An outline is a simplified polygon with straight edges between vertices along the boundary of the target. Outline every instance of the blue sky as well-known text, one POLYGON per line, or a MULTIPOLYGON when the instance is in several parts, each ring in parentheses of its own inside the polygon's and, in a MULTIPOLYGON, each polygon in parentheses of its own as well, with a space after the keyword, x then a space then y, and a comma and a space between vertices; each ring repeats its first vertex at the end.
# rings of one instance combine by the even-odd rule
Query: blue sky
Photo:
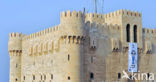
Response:
MULTIPOLYGON (((94 0, 0 0, 0 47, 0 82, 9 82, 9 63, 8 44, 8 34, 11 32, 21 32, 27 34, 28 34, 42 30, 51 26, 53 26, 59 24, 60 18, 60 13, 61 11, 72 10, 83 10, 84 6, 86 9, 86 11, 91 12, 95 11, 94 10, 94 0)), ((155 3, 156 5, 156 0, 105 0, 104 7, 104 13, 106 13, 120 9, 126 9, 130 10, 137 11, 141 12, 143 15, 143 27, 148 27, 155 28, 156 26, 155 20, 156 18, 156 8, 155 3)), ((103 11, 101 9, 101 5, 100 0, 98 0, 98 5, 99 5, 98 10, 99 12, 103 11)))

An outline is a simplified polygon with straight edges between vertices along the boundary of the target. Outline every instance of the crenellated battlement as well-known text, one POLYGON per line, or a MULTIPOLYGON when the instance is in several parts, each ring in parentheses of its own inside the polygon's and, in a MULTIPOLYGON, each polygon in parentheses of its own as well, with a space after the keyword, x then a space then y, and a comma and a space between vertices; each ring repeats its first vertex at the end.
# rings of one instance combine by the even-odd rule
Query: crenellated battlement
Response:
POLYGON ((141 17, 143 15, 141 13, 133 11, 127 10, 122 10, 122 14, 125 15, 137 17, 141 17))
POLYGON ((95 13, 88 13, 84 16, 91 18, 96 18, 99 19, 97 18, 102 19, 104 18, 104 15, 95 13))
POLYGON ((21 38, 26 35, 22 35, 22 33, 17 33, 19 32, 16 33, 12 32, 14 33, 10 33, 9 36, 10 40, 12 38, 21 38))
POLYGON ((106 28, 111 31, 118 31, 116 30, 120 31, 121 27, 119 25, 115 24, 116 25, 104 23, 100 24, 102 23, 98 23, 92 22, 94 23, 87 22, 87 26, 91 28, 96 28, 100 30, 101 28, 101 30, 105 28, 106 28))
POLYGON ((146 34, 151 34, 155 35, 156 33, 156 29, 143 28, 143 33, 146 34))
POLYGON ((117 16, 124 16, 122 15, 127 16, 141 17, 143 15, 141 13, 133 11, 125 10, 117 10, 119 11, 112 12, 104 15, 104 18, 109 18, 117 16))
POLYGON ((85 14, 85 22, 90 21, 92 24, 93 22, 100 23, 104 23, 105 22, 104 15, 102 14, 92 13, 89 13, 85 14))
POLYGON ((61 24, 65 25, 69 25, 67 24, 70 23, 70 25, 74 25, 75 23, 82 24, 84 23, 85 16, 84 13, 83 13, 80 11, 77 12, 75 11, 72 12, 68 10, 69 11, 63 12, 61 14, 61 19, 60 17, 61 21, 61 24))
POLYGON ((69 9, 67 12, 62 12, 61 14, 61 18, 72 17, 79 17, 77 18, 82 17, 84 16, 82 12, 81 11, 77 12, 75 11, 71 12, 69 9))
POLYGON ((84 30, 85 21, 85 17, 84 13, 80 12, 82 11, 76 12, 77 11, 70 12, 72 11, 68 11, 66 12, 62 12, 61 14, 60 23, 61 27, 65 30, 68 30, 68 33, 66 34, 73 35, 83 35, 83 30, 84 32, 83 28, 84 30))
POLYGON ((23 40, 27 40, 31 39, 45 35, 50 33, 54 33, 59 31, 60 29, 60 27, 58 26, 53 26, 55 27, 51 27, 42 31, 31 34, 27 36, 25 36, 23 40))

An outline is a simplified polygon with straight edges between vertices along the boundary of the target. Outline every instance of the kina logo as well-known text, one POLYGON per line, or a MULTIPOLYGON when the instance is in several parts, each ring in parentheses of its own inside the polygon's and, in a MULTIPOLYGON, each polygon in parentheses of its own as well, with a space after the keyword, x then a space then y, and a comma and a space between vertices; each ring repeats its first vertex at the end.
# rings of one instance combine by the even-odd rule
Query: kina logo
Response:
POLYGON ((127 72, 124 70, 123 69, 123 74, 122 79, 136 80, 149 80, 154 81, 154 73, 138 73, 140 72, 137 73, 131 72, 130 76, 131 75, 130 77, 127 72))

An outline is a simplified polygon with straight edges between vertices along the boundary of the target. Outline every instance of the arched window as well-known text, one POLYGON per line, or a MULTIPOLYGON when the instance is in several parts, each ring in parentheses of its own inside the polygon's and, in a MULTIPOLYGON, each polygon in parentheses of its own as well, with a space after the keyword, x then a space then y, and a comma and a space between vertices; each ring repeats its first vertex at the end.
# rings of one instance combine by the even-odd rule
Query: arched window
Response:
POLYGON ((93 56, 91 56, 91 63, 93 63, 93 56))
POLYGON ((53 79, 53 74, 51 74, 51 79, 53 79))
POLYGON ((70 61, 70 55, 68 53, 68 61, 70 61))
POLYGON ((121 79, 121 73, 118 73, 118 79, 121 79))
POLYGON ((133 34, 134 32, 134 42, 137 42, 137 25, 134 25, 133 34))
POLYGON ((18 64, 16 64, 16 69, 18 66, 18 64))
POLYGON ((24 75, 23 80, 25 80, 25 76, 24 75))
POLYGON ((90 73, 90 80, 93 80, 94 78, 94 74, 92 73, 90 73))
POLYGON ((42 74, 41 76, 41 81, 42 79, 42 74))
POLYGON ((44 75, 44 80, 46 80, 46 75, 44 75))
POLYGON ((150 75, 148 72, 147 75, 148 79, 149 79, 150 75))
POLYGON ((15 80, 16 81, 18 81, 17 77, 15 80))
POLYGON ((127 35, 126 39, 127 37, 127 42, 130 42, 130 24, 127 24, 126 29, 126 37, 127 35))
POLYGON ((33 75, 33 80, 35 80, 35 75, 33 75))
POLYGON ((68 76, 68 80, 70 80, 70 76, 68 76))

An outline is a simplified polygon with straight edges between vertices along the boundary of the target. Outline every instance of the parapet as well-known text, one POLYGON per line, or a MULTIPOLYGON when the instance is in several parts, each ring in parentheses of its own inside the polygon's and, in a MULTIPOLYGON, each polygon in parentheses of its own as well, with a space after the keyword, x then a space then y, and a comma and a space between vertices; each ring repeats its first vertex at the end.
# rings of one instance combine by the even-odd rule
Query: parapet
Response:
POLYGON ((68 10, 67 12, 62 12, 61 14, 61 18, 72 17, 83 17, 84 16, 82 12, 80 11, 78 12, 74 11, 72 12, 68 10))
POLYGON ((116 16, 120 16, 118 15, 122 16, 125 15, 123 16, 128 16, 141 17, 143 15, 141 13, 127 10, 117 10, 119 11, 112 12, 104 15, 105 18, 115 17, 116 16))
POLYGON ((24 37, 23 40, 29 40, 30 39, 39 37, 50 33, 54 33, 60 30, 60 27, 59 26, 56 26, 49 28, 39 32, 34 33, 24 37))
POLYGON ((85 16, 85 22, 90 21, 91 22, 104 23, 105 19, 104 21, 104 15, 95 13, 87 13, 85 16))

